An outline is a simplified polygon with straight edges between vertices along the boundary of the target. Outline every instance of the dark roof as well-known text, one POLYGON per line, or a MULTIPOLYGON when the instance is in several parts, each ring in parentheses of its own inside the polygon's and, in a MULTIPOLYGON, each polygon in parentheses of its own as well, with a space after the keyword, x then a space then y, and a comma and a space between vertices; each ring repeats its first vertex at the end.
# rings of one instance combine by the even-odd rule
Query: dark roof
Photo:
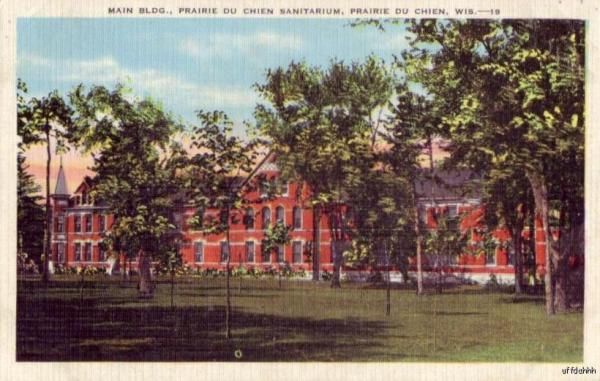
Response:
POLYGON ((419 176, 415 181, 417 196, 422 199, 432 199, 437 200, 444 199, 473 198, 480 198, 480 193, 479 186, 477 185, 479 177, 473 172, 469 170, 435 170, 432 177, 430 170, 425 169, 420 172, 419 176))

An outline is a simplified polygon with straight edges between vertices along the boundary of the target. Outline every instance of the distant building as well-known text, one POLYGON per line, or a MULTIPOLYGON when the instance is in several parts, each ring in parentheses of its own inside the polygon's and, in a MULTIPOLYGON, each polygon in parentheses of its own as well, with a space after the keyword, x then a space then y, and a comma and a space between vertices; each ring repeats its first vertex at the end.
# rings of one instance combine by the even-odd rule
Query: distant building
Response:
MULTIPOLYGON (((227 256, 231 255, 231 265, 263 268, 287 265, 296 270, 303 269, 309 274, 312 270, 312 264, 309 260, 313 236, 313 210, 300 200, 307 198, 309 190, 301 184, 288 183, 275 198, 265 198, 260 189, 248 191, 246 195, 249 205, 231 225, 231 254, 225 242, 225 235, 208 235, 193 229, 188 223, 197 210, 191 205, 182 204, 173 210, 172 219, 183 239, 180 249, 183 262, 193 267, 219 269, 224 269, 227 256), (261 243, 264 237, 265 228, 278 220, 291 227, 291 241, 273 253, 263 253, 261 243)), ((103 233, 110 229, 113 219, 105 207, 94 202, 89 193, 92 187, 91 180, 87 178, 76 188, 73 194, 68 193, 65 172, 61 162, 55 192, 51 195, 54 230, 52 236, 52 258, 55 264, 71 267, 83 266, 108 267, 107 254, 102 248, 103 233)), ((419 199, 418 206, 420 219, 428 229, 436 229, 436 216, 445 213, 451 218, 456 217, 456 227, 467 234, 474 244, 481 241, 481 234, 483 211, 480 196, 476 190, 464 196, 457 188, 467 180, 469 172, 444 172, 437 175, 437 180, 418 180, 416 184, 419 199)), ((424 255, 423 266, 426 273, 438 269, 436 264, 442 267, 445 273, 480 281, 488 280, 490 274, 494 274, 499 281, 514 282, 514 273, 512 251, 504 245, 499 245, 483 255, 466 254, 450 258, 444 258, 444 263, 436 262, 437 258, 424 255)), ((333 268, 327 214, 321 217, 320 270, 331 272, 333 268)), ((544 231, 538 227, 535 236, 535 258, 530 258, 530 262, 534 261, 538 272, 544 268, 544 231)), ((257 173, 268 179, 275 179, 280 174, 274 162, 266 162, 257 173)), ((344 267, 343 274, 349 277, 363 276, 376 269, 344 267)), ((508 231, 496 230, 492 236, 500 243, 509 240, 508 231)), ((523 242, 527 246, 530 233, 525 229, 523 242)), ((415 270, 414 261, 412 257, 409 264, 410 272, 415 270)), ((205 215, 216 215, 215 211, 207 210, 205 215)))

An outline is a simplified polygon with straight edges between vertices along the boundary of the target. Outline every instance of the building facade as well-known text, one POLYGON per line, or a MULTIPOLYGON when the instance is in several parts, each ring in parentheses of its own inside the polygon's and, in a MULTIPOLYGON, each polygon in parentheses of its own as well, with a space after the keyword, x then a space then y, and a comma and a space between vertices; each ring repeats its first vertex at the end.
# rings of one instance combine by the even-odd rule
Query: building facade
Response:
MULTIPOLYGON (((193 229, 190 222, 196 211, 192 205, 182 204, 173 211, 173 222, 182 238, 179 248, 183 263, 189 266, 205 269, 224 269, 227 256, 231 256, 231 266, 270 268, 289 266, 294 270, 304 269, 308 275, 312 270, 311 254, 314 228, 313 211, 301 200, 306 200, 309 191, 304 184, 288 183, 276 197, 266 198, 259 189, 249 191, 244 195, 249 202, 245 210, 235 211, 238 215, 231 220, 230 229, 231 246, 226 245, 225 235, 207 234, 193 229), (290 227, 290 243, 279 247, 274 253, 264 253, 262 246, 266 228, 279 221, 290 227)), ((61 162, 55 192, 51 195, 54 229, 52 236, 52 262, 68 267, 108 267, 109 263, 106 252, 101 245, 103 235, 111 226, 114 220, 105 207, 96 204, 90 195, 91 181, 87 177, 72 194, 68 192, 65 172, 61 162)), ((436 229, 436 216, 443 214, 458 220, 458 228, 470 237, 473 244, 482 241, 481 229, 484 210, 478 195, 462 196, 451 187, 465 181, 465 174, 444 174, 444 187, 433 181, 422 181, 417 184, 419 217, 427 229, 436 229)), ((426 272, 441 271, 477 281, 486 281, 492 273, 501 281, 514 282, 513 256, 509 246, 502 244, 509 240, 508 231, 498 230, 491 233, 498 245, 483 255, 465 254, 453 257, 423 256, 423 267, 426 272)), ((327 217, 324 212, 320 221, 320 270, 332 272, 333 262, 327 217)), ((538 227, 534 236, 526 229, 523 242, 527 244, 530 236, 535 237, 535 255, 525 264, 533 262, 537 273, 542 273, 544 265, 544 231, 538 227)), ((342 276, 363 277, 377 268, 344 266, 342 276)), ((257 172, 266 179, 275 179, 279 174, 274 162, 266 162, 257 172)), ((415 261, 413 257, 409 261, 409 271, 415 271, 415 261)), ((216 211, 207 210, 205 216, 217 217, 216 211)))

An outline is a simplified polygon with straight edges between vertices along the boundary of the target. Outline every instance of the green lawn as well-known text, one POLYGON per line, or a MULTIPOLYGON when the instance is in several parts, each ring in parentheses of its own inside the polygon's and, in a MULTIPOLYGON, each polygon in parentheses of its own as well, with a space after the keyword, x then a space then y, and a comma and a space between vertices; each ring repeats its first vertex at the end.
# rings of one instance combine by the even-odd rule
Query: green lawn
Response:
POLYGON ((583 316, 581 312, 549 317, 545 317, 543 302, 538 296, 515 300, 511 294, 489 293, 473 287, 447 290, 441 295, 433 294, 417 297, 412 290, 392 289, 392 314, 385 317, 385 290, 372 288, 365 284, 344 284, 342 289, 333 290, 325 283, 287 281, 280 289, 276 280, 256 280, 244 279, 240 291, 237 279, 232 281, 233 307, 233 339, 224 340, 225 292, 223 279, 178 278, 175 290, 175 309, 170 309, 170 283, 159 282, 154 300, 138 300, 135 283, 122 284, 119 280, 99 277, 87 282, 81 298, 77 278, 56 276, 47 289, 37 281, 19 281, 17 329, 17 360, 214 361, 544 361, 581 362, 583 355, 583 316))

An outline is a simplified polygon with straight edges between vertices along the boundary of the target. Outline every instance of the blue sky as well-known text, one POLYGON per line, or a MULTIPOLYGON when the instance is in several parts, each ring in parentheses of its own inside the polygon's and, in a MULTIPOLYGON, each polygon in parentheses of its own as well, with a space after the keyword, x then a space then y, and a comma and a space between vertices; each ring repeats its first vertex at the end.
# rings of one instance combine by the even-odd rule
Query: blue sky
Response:
POLYGON ((253 108, 260 99, 252 88, 252 84, 264 81, 265 69, 288 65, 290 61, 304 60, 310 64, 325 66, 333 57, 348 61, 361 60, 372 53, 389 63, 393 57, 408 45, 401 27, 391 27, 385 33, 372 28, 350 28, 350 20, 328 19, 263 19, 255 18, 233 19, 145 19, 141 18, 53 19, 19 19, 17 28, 18 56, 17 75, 27 83, 32 96, 44 95, 56 88, 63 94, 79 83, 112 86, 119 81, 128 84, 141 96, 149 96, 163 103, 166 109, 190 122, 195 121, 194 112, 200 109, 210 110, 219 109, 228 113, 239 127, 244 120, 252 121, 253 108))

